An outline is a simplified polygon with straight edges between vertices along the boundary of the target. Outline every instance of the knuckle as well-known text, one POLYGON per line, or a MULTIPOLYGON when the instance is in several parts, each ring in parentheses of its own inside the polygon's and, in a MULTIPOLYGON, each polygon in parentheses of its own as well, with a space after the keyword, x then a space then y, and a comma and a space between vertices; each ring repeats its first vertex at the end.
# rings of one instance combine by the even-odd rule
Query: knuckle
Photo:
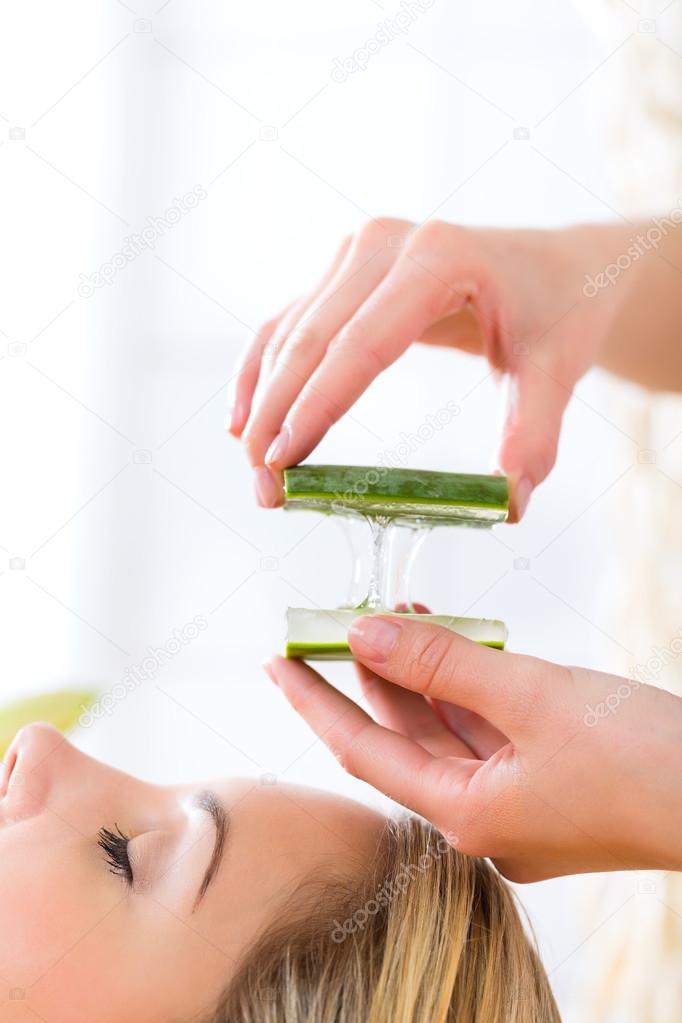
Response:
POLYGON ((350 727, 342 727, 335 734, 331 744, 332 751, 345 772, 353 777, 360 778, 364 776, 363 765, 365 770, 369 759, 376 759, 378 755, 377 751, 372 742, 371 730, 374 725, 361 723, 350 727))
POLYGON ((423 249, 439 251, 446 245, 447 241, 453 237, 458 231, 458 229, 447 223, 441 220, 436 219, 425 222, 415 231, 410 248, 422 250, 423 249))
POLYGON ((258 331, 258 338, 266 341, 275 330, 280 320, 280 316, 275 315, 271 317, 262 324, 258 331))
POLYGON ((431 633, 416 649, 414 658, 411 664, 411 670, 415 680, 419 683, 419 691, 427 696, 432 695, 443 672, 447 669, 450 651, 450 642, 445 630, 435 628, 431 633))
POLYGON ((259 423, 255 423, 251 420, 248 425, 242 436, 242 442, 248 459, 252 466, 262 465, 266 447, 262 428, 259 423))
POLYGON ((452 268, 442 255, 437 259, 433 253, 427 253, 423 251, 407 252, 404 264, 404 287, 414 295, 421 313, 432 322, 442 316, 447 308, 460 299, 460 295, 450 282, 452 275, 452 268))
POLYGON ((470 229, 436 220, 426 222, 416 231, 408 251, 423 268, 430 271, 436 277, 442 278, 447 285, 455 277, 463 277, 465 282, 471 276, 471 285, 480 277, 481 261, 480 253, 474 242, 475 236, 470 229))
POLYGON ((383 248, 386 242, 387 232, 386 226, 380 220, 374 219, 366 222, 360 229, 357 236, 357 243, 364 249, 376 249, 383 248))
POLYGON ((435 278, 431 278, 429 285, 424 295, 423 304, 424 311, 429 321, 434 322, 440 319, 444 314, 446 310, 452 303, 453 299, 457 297, 454 290, 446 281, 435 278))
POLYGON ((358 751, 355 740, 345 738, 341 741, 340 737, 331 747, 333 754, 344 771, 352 777, 357 778, 360 772, 358 751))
POLYGON ((297 325, 289 334, 281 349, 280 360, 285 361, 292 357, 296 357, 308 350, 319 342, 319 333, 313 323, 308 323, 297 325))
POLYGON ((345 254, 348 250, 352 244, 354 238, 354 234, 345 234, 342 238, 337 250, 337 259, 341 259, 345 254))
POLYGON ((300 418, 305 423, 316 422, 325 432, 334 425, 344 410, 340 405, 324 394, 320 388, 305 387, 294 403, 291 410, 291 421, 300 418))
POLYGON ((359 778, 359 771, 357 759, 353 752, 352 748, 344 748, 333 751, 339 764, 346 774, 354 778, 359 778))
POLYGON ((332 352, 354 352, 365 347, 368 343, 369 339, 369 333, 362 318, 356 317, 347 323, 334 337, 330 342, 329 349, 332 352))
POLYGON ((265 336, 261 344, 261 361, 263 366, 266 367, 272 364, 276 358, 279 351, 284 341, 284 337, 279 331, 275 331, 272 335, 265 336))
POLYGON ((382 356, 375 346, 371 345, 363 350, 362 357, 363 361, 367 364, 365 368, 369 370, 369 374, 373 377, 377 376, 387 368, 388 362, 382 356))
POLYGON ((350 323, 333 339, 329 346, 330 353, 357 362, 364 363, 374 376, 384 371, 388 364, 375 344, 371 341, 369 332, 361 319, 350 323))

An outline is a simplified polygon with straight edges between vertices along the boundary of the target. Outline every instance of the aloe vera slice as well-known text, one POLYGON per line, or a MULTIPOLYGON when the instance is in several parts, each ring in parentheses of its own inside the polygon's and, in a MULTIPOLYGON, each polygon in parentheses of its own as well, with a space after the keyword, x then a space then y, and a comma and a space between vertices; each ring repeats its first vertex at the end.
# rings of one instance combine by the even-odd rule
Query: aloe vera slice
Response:
POLYGON ((464 474, 399 468, 355 466, 317 465, 300 465, 284 470, 285 507, 340 514, 357 513, 372 517, 384 517, 394 520, 487 527, 507 519, 509 495, 508 480, 502 476, 464 474))
POLYGON ((95 693, 88 691, 64 690, 37 695, 17 700, 0 708, 0 759, 4 756, 15 735, 24 725, 37 721, 44 721, 53 725, 61 731, 68 731, 76 725, 82 712, 96 697, 95 693))
MULTIPOLYGON (((361 615, 377 613, 377 608, 326 610, 315 610, 303 608, 289 608, 287 612, 287 629, 286 654, 287 658, 319 661, 352 660, 353 656, 347 641, 347 633, 353 621, 361 615)), ((498 620, 478 619, 429 614, 396 613, 381 610, 381 614, 393 614, 397 617, 443 626, 467 638, 486 646, 503 650, 508 636, 508 631, 504 623, 498 620)))

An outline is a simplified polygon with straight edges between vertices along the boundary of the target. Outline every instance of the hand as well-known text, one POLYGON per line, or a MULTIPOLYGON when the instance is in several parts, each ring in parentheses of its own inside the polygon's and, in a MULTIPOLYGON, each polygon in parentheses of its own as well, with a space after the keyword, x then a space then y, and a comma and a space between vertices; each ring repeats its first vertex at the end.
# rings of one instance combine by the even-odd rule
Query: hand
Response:
POLYGON ((230 431, 242 437, 255 472, 259 502, 270 507, 282 502, 280 470, 307 457, 335 421, 346 412, 380 372, 396 360, 415 339, 485 355, 492 367, 509 375, 513 390, 498 461, 512 482, 512 520, 521 516, 533 489, 554 465, 563 412, 577 380, 596 360, 601 343, 625 293, 625 287, 607 288, 588 298, 583 293, 586 273, 600 271, 626 243, 626 229, 604 226, 557 231, 467 229, 434 220, 417 227, 405 220, 373 220, 343 243, 317 286, 264 326, 244 354, 234 379, 230 431))
POLYGON ((349 632, 350 644, 359 663, 364 692, 380 724, 303 663, 275 657, 267 669, 290 702, 350 772, 431 821, 464 853, 491 857, 506 878, 523 882, 579 872, 647 868, 682 869, 682 701, 667 692, 618 677, 485 648, 437 626, 375 616, 358 619, 349 632))

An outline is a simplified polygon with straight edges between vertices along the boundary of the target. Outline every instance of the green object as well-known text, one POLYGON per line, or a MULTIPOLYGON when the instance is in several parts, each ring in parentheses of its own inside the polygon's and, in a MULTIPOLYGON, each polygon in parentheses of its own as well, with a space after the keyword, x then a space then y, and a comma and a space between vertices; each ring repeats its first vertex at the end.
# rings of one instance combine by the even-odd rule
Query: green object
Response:
POLYGON ((338 514, 358 513, 370 517, 382 517, 402 521, 485 527, 507 520, 510 490, 505 476, 463 474, 411 469, 361 466, 300 465, 284 470, 285 507, 291 509, 305 509, 338 514))
POLYGON ((289 608, 287 612, 287 630, 286 653, 287 658, 320 661, 352 660, 353 656, 347 641, 347 633, 353 621, 361 615, 378 613, 443 626, 467 638, 486 646, 503 650, 509 633, 503 622, 496 620, 466 618, 431 614, 396 613, 374 608, 327 610, 314 610, 302 608, 289 608))
POLYGON ((48 722, 63 732, 68 731, 76 725, 82 713, 95 698, 97 694, 91 691, 64 690, 40 694, 18 700, 0 708, 0 759, 4 756, 15 735, 24 725, 37 721, 48 722))

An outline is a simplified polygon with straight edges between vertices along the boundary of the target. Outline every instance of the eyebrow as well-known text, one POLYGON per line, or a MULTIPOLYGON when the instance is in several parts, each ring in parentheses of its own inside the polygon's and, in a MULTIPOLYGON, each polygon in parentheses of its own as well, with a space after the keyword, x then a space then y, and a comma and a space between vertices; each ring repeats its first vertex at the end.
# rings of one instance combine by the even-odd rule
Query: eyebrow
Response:
POLYGON ((193 801, 193 805, 209 815, 215 827, 215 840, 212 855, 195 899, 192 912, 196 911, 217 873, 224 856, 229 819, 227 811, 213 790, 205 790, 197 794, 193 801))

